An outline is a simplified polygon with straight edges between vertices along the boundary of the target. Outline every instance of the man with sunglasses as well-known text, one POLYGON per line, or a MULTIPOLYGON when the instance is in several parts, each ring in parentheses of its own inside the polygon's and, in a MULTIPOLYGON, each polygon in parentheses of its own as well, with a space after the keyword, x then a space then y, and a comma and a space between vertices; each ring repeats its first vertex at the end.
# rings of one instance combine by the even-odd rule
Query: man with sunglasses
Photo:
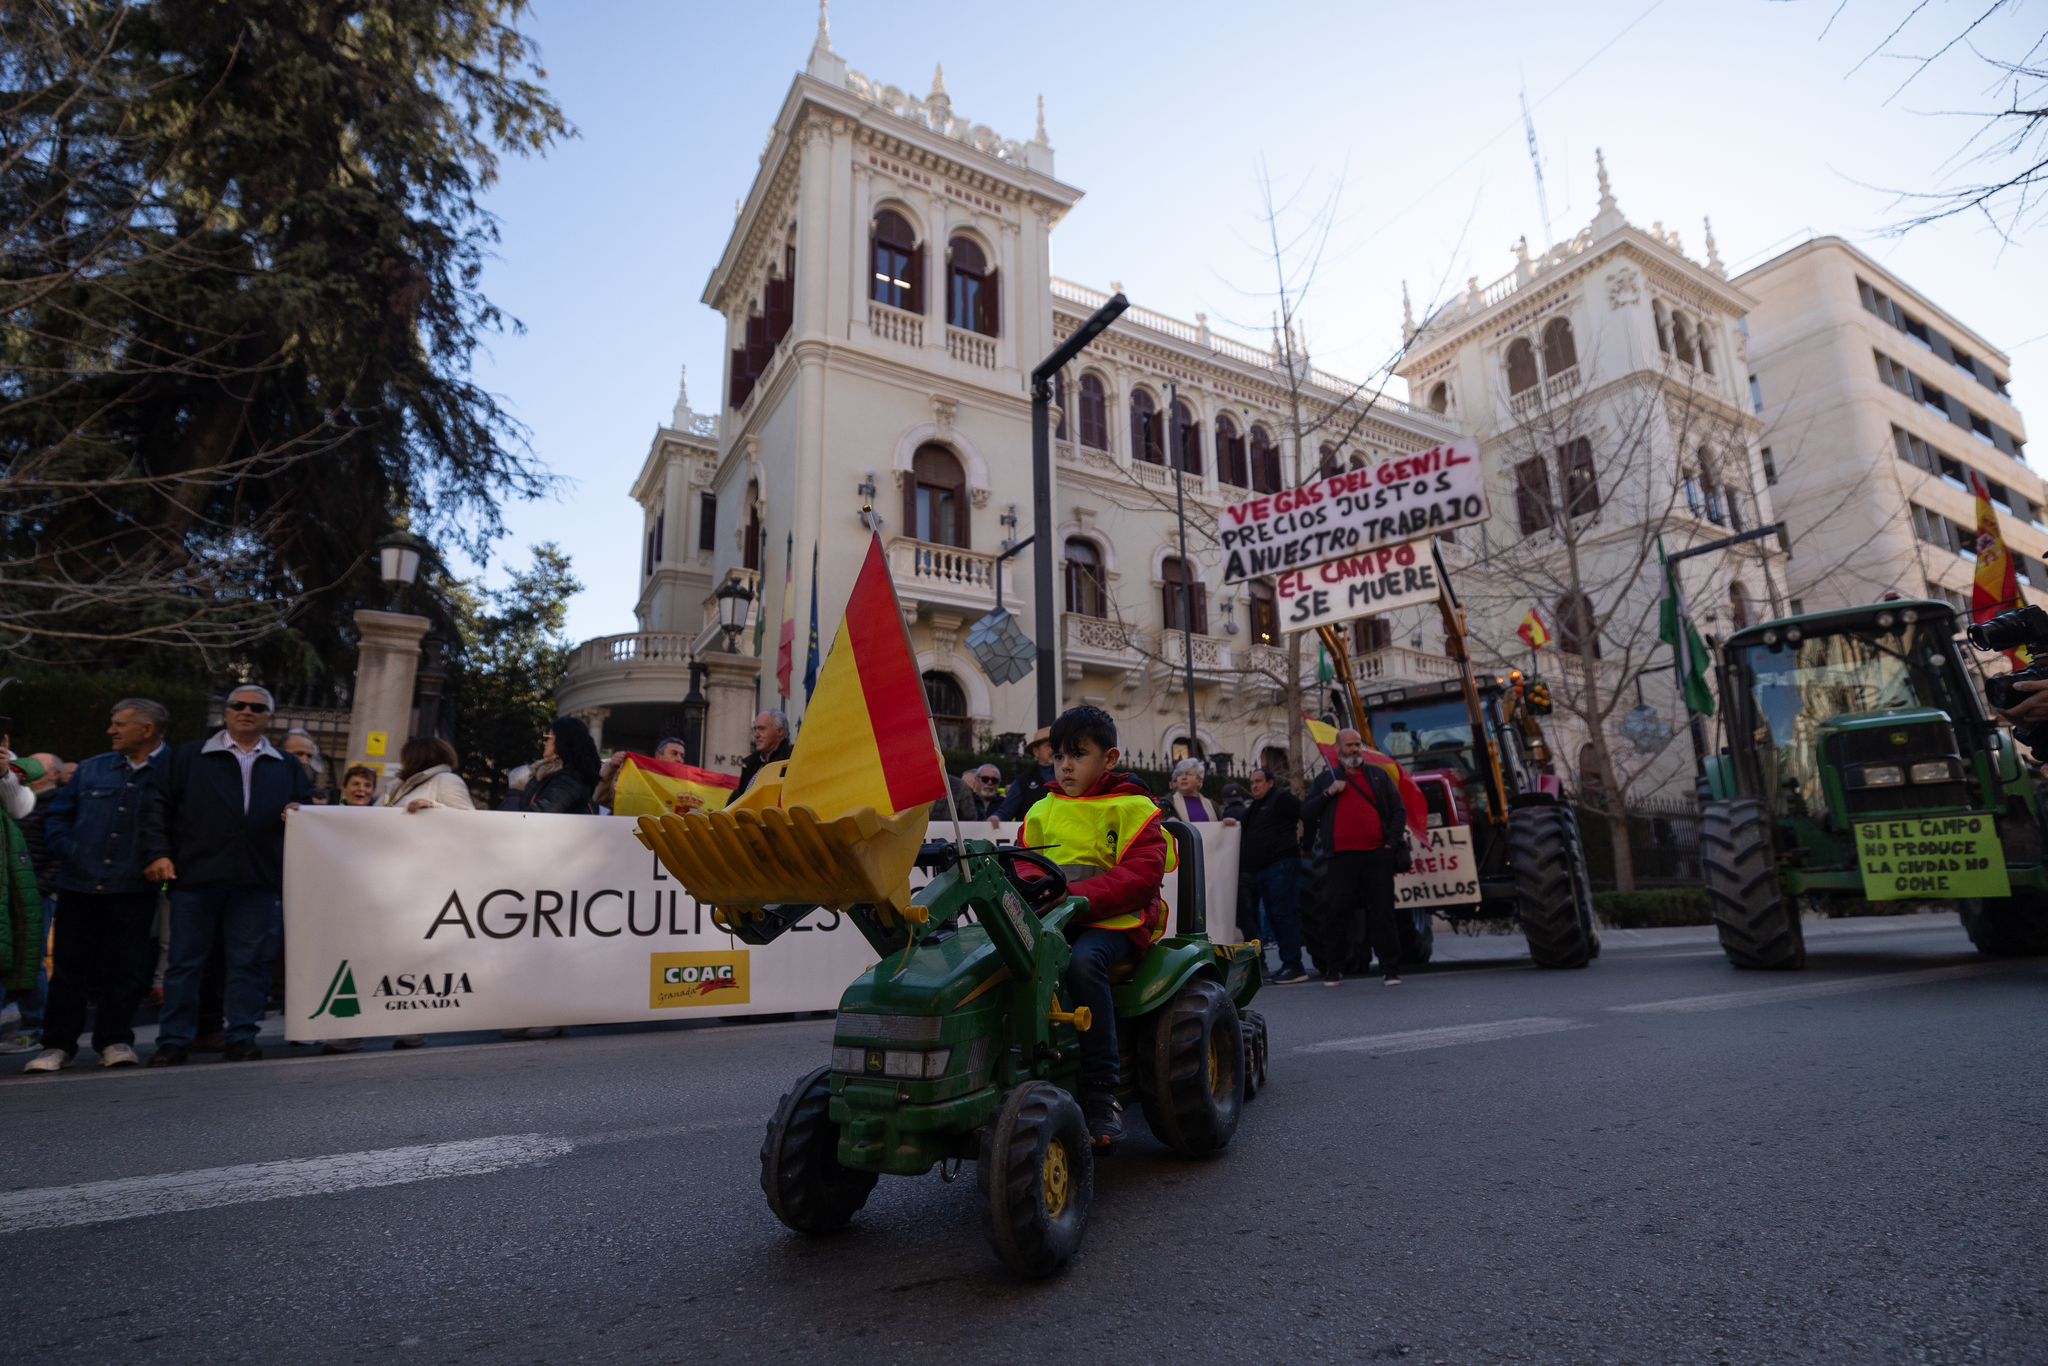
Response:
POLYGON ((143 823, 144 877, 150 882, 171 884, 170 946, 163 1015, 152 1067, 187 1062, 197 1025, 201 978, 216 935, 224 942, 226 962, 226 1060, 243 1062, 263 1056, 255 1040, 266 1003, 270 963, 279 946, 285 819, 313 797, 306 769, 274 747, 264 736, 275 707, 269 691, 247 684, 228 694, 224 728, 209 739, 178 746, 167 758, 143 823))

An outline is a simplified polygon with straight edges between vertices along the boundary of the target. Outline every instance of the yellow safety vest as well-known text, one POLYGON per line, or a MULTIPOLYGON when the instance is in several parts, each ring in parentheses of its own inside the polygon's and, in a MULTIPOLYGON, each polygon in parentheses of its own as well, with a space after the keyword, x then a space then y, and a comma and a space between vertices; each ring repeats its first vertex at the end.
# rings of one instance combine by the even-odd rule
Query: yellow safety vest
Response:
MULTIPOLYGON (((1053 790, 1031 807, 1026 817, 1025 844, 1052 859, 1067 875, 1070 883, 1080 883, 1120 864, 1126 851, 1165 814, 1148 796, 1136 793, 1074 798, 1053 790)), ((1092 923, 1091 927, 1116 930, 1139 928, 1144 922, 1141 915, 1127 914, 1092 923)), ((1166 840, 1166 872, 1177 868, 1177 850, 1171 838, 1166 840)))

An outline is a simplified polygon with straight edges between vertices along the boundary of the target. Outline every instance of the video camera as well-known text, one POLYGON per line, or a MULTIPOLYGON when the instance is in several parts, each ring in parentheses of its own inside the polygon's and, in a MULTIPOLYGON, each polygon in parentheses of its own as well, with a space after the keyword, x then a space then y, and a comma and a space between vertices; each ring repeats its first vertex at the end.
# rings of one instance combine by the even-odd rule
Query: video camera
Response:
MULTIPOLYGON (((1994 709, 2004 712, 2018 705, 2031 694, 2017 690, 2017 682, 2048 679, 2048 611, 2033 605, 2002 612, 1985 622, 1973 624, 1966 628, 1967 639, 1976 650, 1988 653, 2027 649, 2034 660, 2027 667, 1987 679, 1983 687, 1987 700, 1994 709)), ((2018 742, 2037 752, 2048 748, 2048 723, 2016 724, 2013 735, 2018 742)))

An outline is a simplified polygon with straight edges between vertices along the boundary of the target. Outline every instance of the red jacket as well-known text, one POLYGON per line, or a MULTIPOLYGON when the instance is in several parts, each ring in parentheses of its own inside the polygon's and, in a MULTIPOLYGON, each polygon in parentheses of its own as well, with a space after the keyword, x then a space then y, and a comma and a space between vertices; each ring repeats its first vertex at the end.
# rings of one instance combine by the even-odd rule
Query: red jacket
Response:
POLYGON ((1105 927, 1125 932, 1144 950, 1165 934, 1166 908, 1159 895, 1171 851, 1160 828, 1162 815, 1147 788, 1127 774, 1110 771, 1085 795, 1071 799, 1055 787, 1030 809, 1018 844, 1044 852, 1069 871, 1074 893, 1087 901, 1077 920, 1088 927, 1115 920, 1126 922, 1105 927))

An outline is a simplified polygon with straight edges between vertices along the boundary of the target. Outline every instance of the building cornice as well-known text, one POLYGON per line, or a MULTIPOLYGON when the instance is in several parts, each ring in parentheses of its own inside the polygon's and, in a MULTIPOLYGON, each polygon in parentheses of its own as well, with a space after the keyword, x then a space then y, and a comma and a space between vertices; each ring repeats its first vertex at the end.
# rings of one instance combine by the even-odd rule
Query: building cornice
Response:
POLYGON ((1930 322, 1938 322, 1944 330, 1962 335, 1972 343, 1972 349, 1985 358, 1995 358, 2006 379, 2010 380, 2011 362, 2007 353, 1847 240, 1836 235, 1812 238, 1737 276, 1737 282, 1749 281, 1780 270, 1802 257, 1836 250, 1850 257, 1859 272, 1873 278, 1872 283, 1882 282, 1885 292, 1927 314, 1930 322))

